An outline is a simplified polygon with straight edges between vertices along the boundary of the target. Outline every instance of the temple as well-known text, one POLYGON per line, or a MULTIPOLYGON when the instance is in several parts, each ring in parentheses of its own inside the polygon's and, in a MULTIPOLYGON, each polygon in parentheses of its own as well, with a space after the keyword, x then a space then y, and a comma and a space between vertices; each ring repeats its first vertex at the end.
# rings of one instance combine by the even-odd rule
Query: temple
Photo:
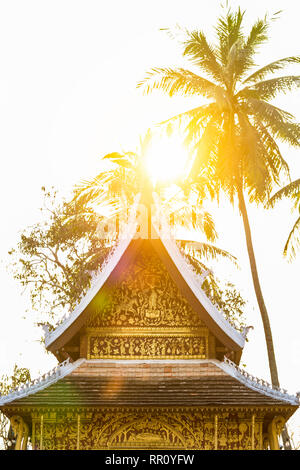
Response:
POLYGON ((279 436, 286 422, 299 406, 299 398, 250 375, 239 366, 247 331, 240 332, 211 301, 202 288, 207 273, 197 274, 174 240, 153 223, 151 239, 142 235, 134 210, 124 235, 119 240, 99 272, 93 276, 91 287, 74 310, 51 332, 46 332, 45 343, 47 350, 54 354, 60 363, 56 368, 40 378, 0 398, 0 410, 9 418, 16 441, 15 449, 27 449, 29 437, 31 447, 36 450, 147 449, 233 449, 242 450, 279 449, 279 436))

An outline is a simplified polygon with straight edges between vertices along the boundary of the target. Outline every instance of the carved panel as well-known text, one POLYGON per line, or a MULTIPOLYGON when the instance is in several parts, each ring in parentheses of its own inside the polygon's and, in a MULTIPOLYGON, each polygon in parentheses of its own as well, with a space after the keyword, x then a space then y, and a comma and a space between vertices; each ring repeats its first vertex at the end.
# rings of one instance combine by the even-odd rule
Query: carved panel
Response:
MULTIPOLYGON (((43 429, 43 449, 51 450, 55 449, 59 450, 79 448, 83 450, 102 449, 204 449, 210 450, 215 449, 216 443, 218 449, 227 449, 238 450, 251 449, 251 418, 247 410, 229 413, 220 409, 216 426, 215 412, 201 409, 181 408, 182 409, 163 408, 157 409, 147 408, 125 409, 119 408, 117 409, 101 409, 86 412, 80 411, 81 416, 74 412, 73 416, 67 416, 62 413, 58 413, 55 420, 44 420, 43 429)), ((36 418, 33 425, 35 436, 35 448, 40 449, 41 428, 40 421, 36 418)), ((255 426, 254 439, 254 449, 260 449, 261 433, 261 426, 255 426)))
POLYGON ((115 287, 109 292, 99 294, 92 306, 91 313, 87 326, 99 328, 112 326, 117 327, 197 327, 203 326, 198 314, 190 307, 187 301, 182 295, 155 252, 141 252, 134 261, 126 273, 122 273, 115 287))
POLYGON ((208 330, 200 319, 198 313, 195 313, 181 293, 154 251, 148 252, 142 251, 136 258, 126 273, 122 273, 116 285, 107 293, 100 292, 98 296, 90 309, 91 313, 86 328, 88 338, 87 357, 92 359, 105 358, 192 358, 198 358, 203 359, 208 357, 208 330))
POLYGON ((204 359, 208 357, 208 344, 207 337, 203 336, 198 336, 187 333, 180 335, 164 335, 159 333, 155 335, 154 334, 144 335, 140 334, 133 336, 97 336, 91 335, 89 338, 89 359, 110 358, 133 358, 137 359, 150 358, 183 358, 187 357, 204 359))

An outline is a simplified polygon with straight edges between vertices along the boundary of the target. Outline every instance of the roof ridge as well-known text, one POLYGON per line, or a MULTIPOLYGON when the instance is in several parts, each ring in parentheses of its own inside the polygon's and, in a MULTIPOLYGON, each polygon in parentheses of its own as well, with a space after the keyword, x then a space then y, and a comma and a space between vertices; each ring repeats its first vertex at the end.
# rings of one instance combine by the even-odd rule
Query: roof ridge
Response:
POLYGON ((294 405, 299 405, 300 401, 300 392, 295 395, 290 395, 287 390, 276 386, 271 384, 264 379, 260 379, 238 366, 233 362, 225 356, 222 363, 216 364, 225 371, 245 385, 268 396, 286 401, 294 405))

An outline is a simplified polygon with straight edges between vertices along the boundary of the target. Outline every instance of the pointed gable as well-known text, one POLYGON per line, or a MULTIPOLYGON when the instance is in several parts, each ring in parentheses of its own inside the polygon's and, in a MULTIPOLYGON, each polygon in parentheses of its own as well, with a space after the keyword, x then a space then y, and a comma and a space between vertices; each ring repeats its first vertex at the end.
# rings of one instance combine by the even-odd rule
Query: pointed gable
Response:
MULTIPOLYGON (((84 298, 82 302, 83 307, 74 318, 70 318, 46 338, 46 347, 58 357, 62 350, 74 359, 85 357, 89 359, 109 358, 113 359, 174 358, 221 358, 226 354, 231 354, 232 359, 239 361, 244 341, 243 336, 228 323, 221 313, 212 304, 203 291, 195 292, 195 279, 186 279, 179 269, 175 254, 169 253, 170 249, 161 239, 144 240, 131 238, 113 266, 105 265, 109 273, 106 277, 100 275, 92 287, 93 295, 87 294, 89 302, 84 298)), ((199 280, 199 288, 203 281, 199 280)))

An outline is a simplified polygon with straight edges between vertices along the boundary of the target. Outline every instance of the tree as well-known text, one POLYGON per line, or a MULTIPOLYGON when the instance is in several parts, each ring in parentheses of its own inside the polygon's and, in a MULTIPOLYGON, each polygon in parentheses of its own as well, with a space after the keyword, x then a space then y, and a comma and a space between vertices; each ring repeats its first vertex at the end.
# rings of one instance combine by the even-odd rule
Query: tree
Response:
POLYGON ((293 209, 298 211, 299 215, 296 220, 289 234, 286 242, 284 248, 283 253, 290 261, 294 259, 296 255, 297 251, 300 247, 300 179, 297 179, 281 189, 271 197, 267 205, 273 208, 276 203, 284 198, 291 198, 294 202, 293 209))
POLYGON ((138 84, 147 93, 157 88, 172 96, 176 94, 200 96, 206 98, 208 102, 172 118, 169 123, 182 123, 186 120, 186 139, 192 150, 192 165, 186 185, 193 185, 204 170, 214 186, 214 196, 218 197, 223 190, 233 204, 236 199, 243 222, 254 287, 264 327, 272 384, 279 387, 279 382, 269 318, 263 296, 258 274, 245 198, 247 194, 251 202, 264 203, 269 199, 272 189, 289 176, 289 169, 276 142, 277 139, 297 147, 300 145, 300 126, 291 114, 277 107, 269 102, 280 93, 289 91, 300 86, 300 77, 291 75, 272 78, 266 78, 288 65, 300 63, 300 57, 287 57, 273 62, 253 71, 255 64, 254 58, 260 46, 268 40, 268 34, 271 20, 277 17, 258 19, 247 36, 242 25, 245 13, 240 8, 235 12, 229 10, 219 18, 216 28, 217 41, 215 45, 210 44, 202 31, 185 31, 185 35, 183 55, 188 58, 197 72, 181 68, 154 68, 147 75, 145 79, 138 84), (206 76, 197 75, 200 69, 206 76))
POLYGON ((93 272, 97 271, 108 253, 110 245, 106 240, 98 237, 98 226, 104 219, 88 206, 87 201, 83 198, 79 201, 58 200, 57 192, 53 189, 49 191, 42 188, 44 199, 42 210, 42 221, 24 230, 21 234, 18 246, 9 252, 12 257, 11 269, 16 280, 29 291, 32 308, 39 312, 39 320, 47 324, 51 330, 53 320, 61 317, 63 312, 74 309, 80 298, 90 285, 93 272))
MULTIPOLYGON (((17 388, 21 385, 31 380, 30 371, 26 368, 20 368, 15 363, 12 376, 4 375, 0 376, 0 395, 7 395, 11 391, 17 388)), ((14 438, 13 433, 9 425, 9 420, 4 414, 0 412, 0 448, 7 450, 13 448, 14 438)))

